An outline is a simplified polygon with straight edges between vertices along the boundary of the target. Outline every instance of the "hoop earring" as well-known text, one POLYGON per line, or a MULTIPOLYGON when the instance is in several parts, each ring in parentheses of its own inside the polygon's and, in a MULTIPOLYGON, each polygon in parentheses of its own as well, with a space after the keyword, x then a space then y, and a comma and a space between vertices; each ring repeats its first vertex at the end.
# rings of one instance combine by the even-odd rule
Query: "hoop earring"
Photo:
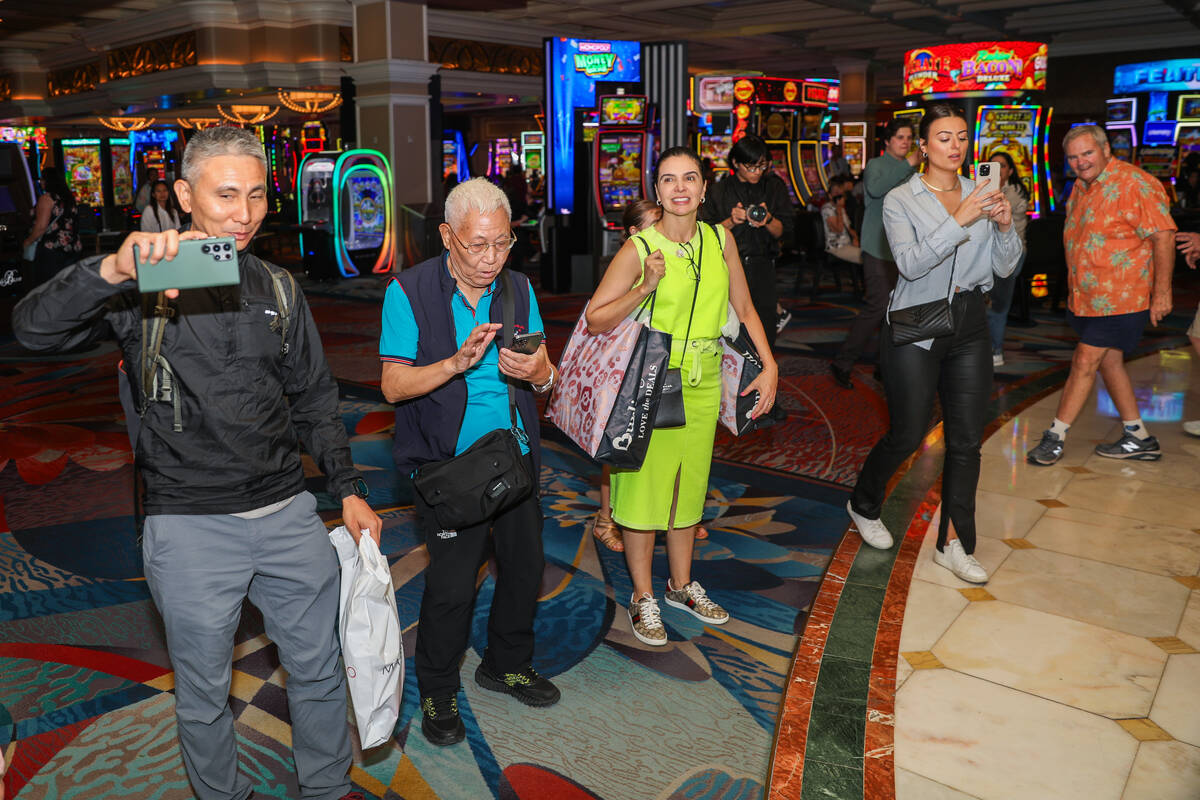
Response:
POLYGON ((702 204, 705 202, 706 198, 706 196, 702 196, 700 203, 702 204))
POLYGON ((657 205, 661 206, 662 204, 661 199, 657 199, 656 202, 657 205))

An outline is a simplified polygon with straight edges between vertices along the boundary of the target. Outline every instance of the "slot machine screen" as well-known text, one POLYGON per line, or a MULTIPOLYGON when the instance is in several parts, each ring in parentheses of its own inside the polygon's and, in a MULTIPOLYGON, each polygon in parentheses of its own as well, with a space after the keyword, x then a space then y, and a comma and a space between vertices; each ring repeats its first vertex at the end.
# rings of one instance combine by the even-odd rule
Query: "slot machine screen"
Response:
POLYGON ((599 175, 601 197, 605 211, 621 209, 642 198, 641 179, 643 137, 639 135, 604 134, 600 140, 599 175))
POLYGON ((620 95, 602 97, 600 101, 600 117, 599 122, 601 126, 642 126, 645 122, 646 100, 645 96, 635 96, 620 95))
POLYGON ((709 135, 701 134, 700 139, 700 158, 711 158, 714 169, 726 171, 730 169, 727 157, 732 145, 732 138, 730 134, 709 135))
POLYGON ((346 239, 346 246, 349 251, 377 248, 381 246, 384 238, 386 223, 385 215, 386 203, 383 184, 376 175, 364 172, 358 173, 353 172, 345 179, 348 194, 349 228, 346 239))
POLYGON ((302 189, 303 220, 328 224, 332 215, 332 189, 330 185, 334 165, 332 161, 320 161, 306 166, 302 175, 303 184, 302 189))
POLYGON ((447 139, 443 141, 443 166, 442 175, 443 179, 451 175, 457 175, 457 146, 455 141, 447 139))
POLYGON ((102 181, 102 173, 99 142, 92 144, 63 144, 63 167, 66 180, 78 203, 93 206, 103 206, 102 181))
POLYGON ((113 190, 113 198, 115 206, 125 206, 132 205, 134 201, 133 181, 130 160, 130 146, 126 144, 121 144, 110 141, 110 147, 113 190))
POLYGON ((799 204, 799 199, 796 194, 789 171, 788 164, 789 155, 787 144, 769 146, 769 153, 772 171, 779 176, 787 189, 791 201, 794 205, 799 204))

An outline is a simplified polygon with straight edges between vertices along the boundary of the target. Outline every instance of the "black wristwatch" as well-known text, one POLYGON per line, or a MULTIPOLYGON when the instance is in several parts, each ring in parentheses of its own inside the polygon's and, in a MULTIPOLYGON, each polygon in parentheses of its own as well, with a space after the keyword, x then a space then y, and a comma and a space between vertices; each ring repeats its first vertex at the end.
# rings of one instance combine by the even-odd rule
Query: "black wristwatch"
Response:
POLYGON ((351 490, 354 495, 365 500, 369 497, 369 488, 363 479, 360 477, 352 481, 350 485, 351 490))

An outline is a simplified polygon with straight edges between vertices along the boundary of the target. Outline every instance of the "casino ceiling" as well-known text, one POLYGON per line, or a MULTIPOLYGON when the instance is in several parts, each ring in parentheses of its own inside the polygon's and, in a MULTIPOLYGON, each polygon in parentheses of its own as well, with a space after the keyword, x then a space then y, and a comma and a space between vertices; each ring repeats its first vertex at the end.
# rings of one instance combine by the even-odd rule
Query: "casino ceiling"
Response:
MULTIPOLYGON (((1200 3, 1193 0, 1097 0, 1031 3, 1012 0, 721 0, 712 3, 693 0, 495 0, 434 0, 428 4, 428 36, 446 41, 461 40, 539 47, 543 36, 559 35, 689 42, 689 60, 692 71, 763 71, 797 77, 837 77, 840 67, 861 69, 862 62, 873 64, 878 97, 899 96, 902 53, 915 47, 958 41, 1029 39, 1049 42, 1050 57, 1200 47, 1200 3)), ((148 20, 164 18, 163 28, 213 20, 268 20, 272 26, 300 26, 315 18, 348 30, 353 23, 353 3, 326 0, 67 0, 0 0, 0 72, 36 67, 47 72, 66 68, 120 46, 125 27, 147 31, 148 20)), ((540 93, 540 82, 528 77, 509 86, 458 86, 443 79, 444 103, 475 95, 479 104, 529 101, 532 92, 540 93)), ((294 87, 337 82, 336 69, 293 70, 294 87)), ((127 96, 114 103, 128 112, 139 104, 127 96)), ((89 108, 90 113, 112 113, 111 109, 89 108)), ((194 92, 188 103, 204 100, 194 92)))

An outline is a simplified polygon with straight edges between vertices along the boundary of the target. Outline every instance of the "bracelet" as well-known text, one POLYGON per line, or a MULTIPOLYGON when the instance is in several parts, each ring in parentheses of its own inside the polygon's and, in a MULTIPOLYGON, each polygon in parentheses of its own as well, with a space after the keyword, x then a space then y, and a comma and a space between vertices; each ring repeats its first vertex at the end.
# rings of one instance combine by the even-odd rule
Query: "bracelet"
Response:
POLYGON ((532 385, 533 391, 540 394, 548 391, 552 386, 557 376, 557 372, 552 363, 549 379, 543 385, 532 385))

